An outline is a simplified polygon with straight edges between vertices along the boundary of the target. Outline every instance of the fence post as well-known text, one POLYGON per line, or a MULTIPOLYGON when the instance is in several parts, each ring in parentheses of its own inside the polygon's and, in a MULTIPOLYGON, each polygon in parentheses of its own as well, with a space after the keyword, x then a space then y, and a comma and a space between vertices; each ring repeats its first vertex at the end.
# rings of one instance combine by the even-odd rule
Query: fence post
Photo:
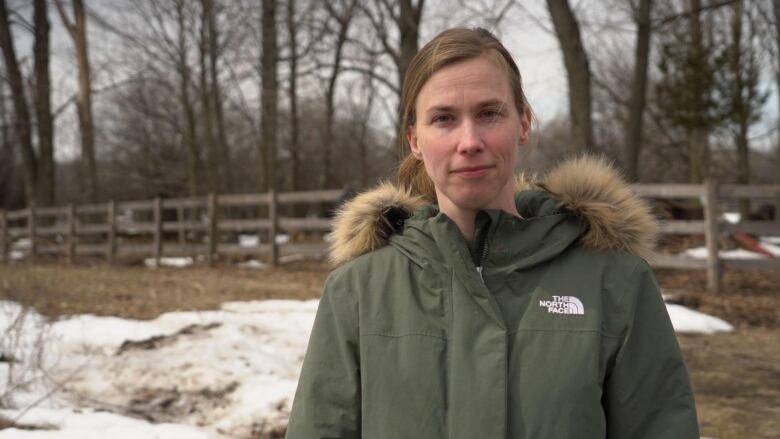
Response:
POLYGON ((28 233, 30 241, 30 262, 34 262, 37 253, 36 234, 37 236, 36 215, 36 207, 34 199, 30 204, 28 211, 28 233))
POLYGON ((208 193, 207 207, 209 226, 208 233, 209 235, 207 260, 210 267, 214 266, 217 258, 218 238, 218 201, 216 193, 208 193))
POLYGON ((106 257, 109 264, 113 266, 116 250, 116 205, 114 200, 110 200, 107 205, 107 240, 106 257))
POLYGON ((4 209, 0 209, 0 259, 2 259, 3 263, 9 263, 9 239, 8 226, 7 211, 4 209))
POLYGON ((162 199, 158 196, 154 198, 153 205, 154 235, 154 252, 155 266, 160 267, 162 252, 163 226, 162 217, 162 199))
POLYGON ((719 237, 717 212, 718 204, 718 187, 716 181, 710 178, 705 183, 704 217, 705 225, 705 240, 708 254, 707 261, 707 287, 709 291, 716 294, 720 292, 720 272, 721 266, 718 251, 718 241, 719 237))
POLYGON ((71 265, 75 262, 76 246, 76 209, 74 204, 70 203, 67 207, 67 255, 68 261, 71 265))
POLYGON ((184 209, 182 205, 178 205, 176 210, 177 214, 178 236, 179 245, 183 247, 185 243, 185 237, 184 214, 184 209))
POLYGON ((778 195, 775 200, 774 207, 774 219, 776 223, 780 224, 780 195, 778 195))
POLYGON ((277 266, 279 257, 276 240, 278 225, 278 198, 275 190, 271 189, 269 192, 269 233, 270 255, 270 264, 273 266, 277 266))

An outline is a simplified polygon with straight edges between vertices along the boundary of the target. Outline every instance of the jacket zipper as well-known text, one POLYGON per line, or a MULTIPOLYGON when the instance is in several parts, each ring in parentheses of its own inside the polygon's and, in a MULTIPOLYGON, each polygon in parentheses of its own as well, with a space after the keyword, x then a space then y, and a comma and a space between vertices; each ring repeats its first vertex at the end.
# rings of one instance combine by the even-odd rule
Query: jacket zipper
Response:
POLYGON ((488 244, 486 240, 483 245, 483 249, 480 256, 479 263, 476 268, 479 275, 483 282, 484 284, 483 272, 482 261, 487 257, 488 251, 488 244))
POLYGON ((487 256, 489 248, 486 235, 490 225, 490 218, 485 212, 479 212, 477 215, 477 220, 475 226, 475 242, 478 246, 474 252, 478 259, 475 261, 476 270, 484 284, 483 269, 482 264, 487 256), (484 225, 484 221, 480 221, 480 216, 484 215, 487 216, 487 223, 484 225), (478 223, 483 222, 483 225, 478 223))

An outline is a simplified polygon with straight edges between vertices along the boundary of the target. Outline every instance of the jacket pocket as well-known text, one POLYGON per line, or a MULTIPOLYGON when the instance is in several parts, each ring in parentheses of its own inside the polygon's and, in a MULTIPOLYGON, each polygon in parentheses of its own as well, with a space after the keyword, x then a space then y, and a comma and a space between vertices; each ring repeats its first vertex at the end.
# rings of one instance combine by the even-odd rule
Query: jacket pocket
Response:
POLYGON ((362 429, 363 437, 377 439, 446 438, 447 366, 447 343, 444 337, 438 334, 407 333, 398 335, 376 334, 365 334, 361 336, 361 353, 362 429))

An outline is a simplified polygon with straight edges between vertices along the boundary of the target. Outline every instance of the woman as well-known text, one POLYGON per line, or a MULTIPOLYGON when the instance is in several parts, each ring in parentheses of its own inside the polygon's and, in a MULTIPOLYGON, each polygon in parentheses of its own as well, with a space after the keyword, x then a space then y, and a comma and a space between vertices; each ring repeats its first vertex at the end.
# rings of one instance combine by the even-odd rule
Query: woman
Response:
POLYGON ((529 140, 531 117, 516 64, 500 42, 485 30, 451 29, 435 37, 413 58, 405 78, 402 100, 402 125, 410 153, 400 169, 398 187, 387 184, 357 197, 343 208, 335 221, 331 257, 339 267, 329 277, 320 303, 293 406, 287 439, 338 438, 396 439, 560 438, 698 438, 695 408, 687 373, 666 311, 651 271, 640 255, 649 252, 656 227, 647 209, 602 161, 584 158, 560 165, 540 184, 513 177, 519 148, 529 140))

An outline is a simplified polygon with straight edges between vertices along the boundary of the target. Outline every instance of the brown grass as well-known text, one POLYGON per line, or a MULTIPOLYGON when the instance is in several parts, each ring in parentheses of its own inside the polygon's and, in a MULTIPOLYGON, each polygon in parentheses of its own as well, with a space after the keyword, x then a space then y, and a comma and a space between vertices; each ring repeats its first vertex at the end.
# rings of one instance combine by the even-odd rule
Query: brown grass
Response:
MULTIPOLYGON (((703 272, 659 271, 659 284, 683 303, 727 320, 739 328, 736 333, 710 336, 680 336, 680 343, 689 368, 696 396, 703 436, 721 439, 777 439, 780 435, 780 305, 780 273, 768 271, 726 272, 724 278, 724 293, 716 296, 704 292, 706 280, 703 272)), ((286 265, 276 269, 252 270, 223 266, 212 269, 197 267, 186 269, 151 269, 140 267, 75 266, 59 265, 0 265, 0 298, 29 304, 50 318, 68 314, 90 313, 148 320, 168 311, 216 309, 222 302, 273 298, 304 299, 318 297, 327 273, 324 264, 308 262, 286 265)))
POLYGON ((106 266, 29 265, 23 264, 10 266, 0 265, 0 298, 15 301, 32 306, 40 313, 49 317, 71 314, 91 313, 137 319, 152 319, 165 312, 177 310, 198 310, 217 309, 222 302, 288 298, 303 299, 318 297, 327 273, 318 263, 297 263, 273 269, 255 270, 231 267, 175 269, 170 268, 150 269, 142 267, 106 266))

